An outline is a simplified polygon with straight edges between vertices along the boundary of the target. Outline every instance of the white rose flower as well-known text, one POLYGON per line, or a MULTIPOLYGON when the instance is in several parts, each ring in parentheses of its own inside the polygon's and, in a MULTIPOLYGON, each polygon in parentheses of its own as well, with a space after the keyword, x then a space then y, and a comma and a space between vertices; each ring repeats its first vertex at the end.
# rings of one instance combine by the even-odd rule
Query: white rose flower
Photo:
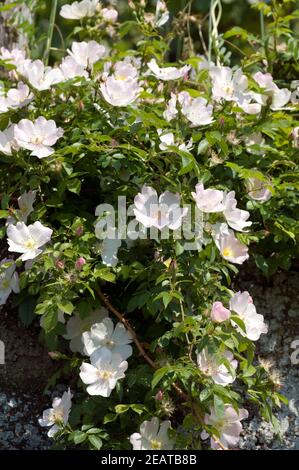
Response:
POLYGON ((27 119, 22 119, 18 124, 14 126, 14 137, 19 147, 30 150, 32 155, 36 156, 41 159, 53 154, 55 150, 53 149, 52 145, 54 145, 58 139, 62 137, 63 133, 63 129, 59 127, 58 129, 54 120, 46 120, 42 115, 33 122, 27 119))
POLYGON ((57 432, 61 430, 67 425, 71 408, 71 404, 72 395, 69 388, 68 392, 64 392, 61 398, 55 397, 52 403, 52 408, 47 409, 43 413, 43 417, 38 420, 40 425, 43 427, 51 427, 47 434, 50 437, 54 437, 57 432))
POLYGON ((118 256, 117 258, 118 250, 123 242, 117 238, 113 239, 107 237, 103 241, 101 247, 101 253, 102 261, 105 265, 109 266, 114 267, 118 264, 118 256))
POLYGON ((244 336, 253 341, 257 341, 260 337, 261 334, 266 334, 268 331, 268 326, 264 323, 264 319, 263 315, 257 314, 256 309, 250 296, 246 291, 242 293, 240 292, 237 293, 231 298, 229 306, 232 311, 238 314, 238 315, 243 321, 245 326, 246 332, 245 334, 232 320, 232 324, 237 327, 238 331, 244 336))
POLYGON ((175 68, 177 67, 172 67, 160 68, 157 63, 155 59, 153 59, 148 63, 148 67, 153 74, 159 79, 163 81, 166 81, 179 79, 183 77, 188 73, 190 69, 190 65, 186 65, 179 69, 175 68))
MULTIPOLYGON (((207 348, 205 348, 199 353, 197 353, 197 363, 199 368, 203 373, 205 375, 210 376, 215 383, 219 385, 226 386, 234 382, 235 378, 230 372, 225 365, 220 363, 219 358, 209 353, 207 348)), ((228 351, 223 351, 222 355, 230 364, 233 369, 236 370, 238 365, 238 361, 234 360, 232 352, 228 351)))
POLYGON ((237 93, 243 93, 247 90, 248 86, 248 81, 247 77, 243 74, 241 69, 239 69, 234 73, 230 67, 215 66, 210 68, 210 76, 212 80, 212 93, 213 97, 217 102, 223 99, 226 101, 237 101, 237 93))
POLYGON ((7 106, 10 108, 21 108, 25 106, 30 103, 33 99, 33 95, 30 91, 29 87, 25 84, 23 82, 19 82, 17 86, 17 88, 10 89, 7 93, 6 100, 7 106))
POLYGON ((199 97, 192 100, 190 104, 184 105, 182 107, 182 111, 185 117, 192 123, 192 127, 196 127, 204 125, 208 125, 214 121, 212 113, 213 113, 213 106, 210 104, 208 104, 206 98, 199 97))
POLYGON ((10 51, 7 49, 1 46, 0 51, 0 60, 6 61, 16 66, 17 67, 21 65, 26 59, 26 56, 25 51, 18 48, 15 48, 10 51))
POLYGON ((41 60, 26 60, 22 65, 20 72, 23 76, 27 79, 31 86, 40 91, 49 90, 51 86, 63 81, 63 76, 61 70, 58 68, 45 67, 45 66, 41 60))
MULTIPOLYGON (((215 411, 213 407, 210 410, 210 414, 205 414, 204 420, 207 425, 212 426, 217 429, 220 435, 219 439, 221 443, 224 447, 229 448, 237 446, 242 428, 241 420, 248 418, 248 413, 246 409, 240 409, 237 411, 230 405, 225 405, 224 416, 218 416, 215 411)), ((210 440, 211 444, 211 448, 217 450, 221 450, 221 446, 211 437, 210 440)), ((202 439, 207 439, 210 435, 204 431, 201 435, 202 439)))
POLYGON ((73 42, 70 50, 68 50, 69 55, 81 66, 91 68, 93 64, 103 58, 106 52, 106 48, 102 45, 98 44, 96 41, 92 40, 87 42, 83 41, 84 42, 73 42))
POLYGON ((220 252, 221 256, 226 260, 232 263, 237 264, 242 264, 249 258, 248 251, 248 247, 240 242, 235 236, 233 231, 228 229, 227 224, 223 223, 218 223, 213 226, 212 235, 215 243, 220 252))
POLYGON ((103 8, 101 11, 102 18, 107 22, 112 23, 117 21, 118 17, 118 11, 113 8, 103 8))
MULTIPOLYGON (((285 88, 280 90, 277 85, 274 83, 272 75, 269 73, 264 74, 260 72, 258 72, 253 75, 253 79, 257 82, 259 86, 265 90, 266 96, 271 96, 271 102, 270 107, 273 111, 278 110, 285 108, 284 107, 289 101, 291 97, 291 91, 285 88)), ((265 105, 265 101, 261 95, 261 102, 265 105)))
POLYGON ((272 196, 272 193, 269 188, 271 186, 269 182, 252 177, 247 179, 246 182, 247 187, 248 191, 248 196, 252 199, 257 201, 261 203, 268 201, 272 196))
POLYGON ((222 204, 224 194, 223 191, 212 189, 204 189, 204 185, 202 183, 198 183, 195 188, 196 192, 191 192, 192 196, 196 202, 198 209, 206 213, 214 213, 223 211, 224 209, 223 202, 222 204))
POLYGON ((124 360, 132 355, 132 347, 128 344, 132 342, 132 337, 122 323, 117 323, 115 327, 111 319, 107 317, 100 323, 93 324, 90 331, 84 332, 82 336, 82 340, 84 344, 85 350, 89 356, 92 356, 92 362, 96 360, 103 348, 107 348, 113 353, 118 353, 124 360))
POLYGON ((109 397, 116 385, 118 380, 126 377, 124 372, 128 369, 128 364, 119 354, 113 353, 109 350, 105 348, 102 348, 101 352, 102 353, 91 359, 91 364, 87 363, 82 363, 80 370, 80 377, 83 383, 87 384, 87 393, 91 395, 96 395, 105 397, 109 397))
POLYGON ((77 77, 81 77, 88 78, 88 72, 86 71, 84 66, 79 64, 72 56, 66 56, 62 61, 60 67, 60 69, 62 73, 65 80, 69 80, 77 77))
POLYGON ((176 194, 167 191, 160 195, 158 200, 157 192, 151 187, 144 185, 141 193, 138 193, 134 200, 134 204, 135 206, 133 210, 137 221, 147 228, 151 227, 155 227, 161 230, 165 227, 169 227, 172 231, 178 229, 182 223, 182 218, 188 213, 188 208, 180 208, 180 196, 177 192, 176 194))
POLYGON ((82 339, 82 334, 90 329, 93 324, 102 322, 103 319, 107 317, 108 311, 103 307, 94 311, 89 315, 83 319, 77 314, 71 316, 67 323, 66 328, 66 333, 63 337, 68 340, 70 340, 70 349, 74 352, 78 352, 82 354, 86 354, 86 353, 82 339))
POLYGON ((140 433, 135 433, 130 436, 130 441, 133 447, 133 450, 172 450, 174 446, 174 439, 169 439, 168 432, 171 426, 170 421, 164 421, 160 423, 158 418, 154 417, 149 421, 145 421, 141 424, 140 429, 140 433))
POLYGON ((113 74, 115 79, 121 81, 129 81, 132 79, 137 79, 138 77, 138 71, 136 67, 129 62, 124 60, 125 61, 119 61, 115 63, 114 68, 114 72, 113 74))
POLYGON ((0 131, 0 153, 4 153, 6 155, 12 155, 12 150, 17 147, 16 144, 14 137, 14 129, 15 125, 12 125, 3 131, 0 131))
POLYGON ((156 8, 155 17, 154 23, 156 27, 160 27, 167 23, 169 19, 170 15, 165 2, 164 0, 157 0, 156 8))
POLYGON ((173 93, 171 93, 171 99, 168 101, 167 106, 163 114, 163 117, 169 122, 175 118, 177 116, 178 112, 176 105, 177 105, 177 96, 173 93))
POLYGON ((79 20, 86 17, 93 17, 97 10, 99 4, 99 0, 83 0, 81 1, 76 1, 70 4, 63 5, 60 11, 60 16, 67 19, 79 20))
POLYGON ((46 243, 50 241, 51 237, 53 231, 49 228, 44 226, 38 221, 31 225, 26 226, 24 222, 19 222, 15 225, 9 224, 7 228, 7 239, 9 246, 8 250, 12 252, 22 253, 20 259, 24 261, 33 259, 37 257, 43 251, 42 248, 46 243))
POLYGON ((230 67, 214 66, 210 68, 210 76, 212 80, 212 92, 213 98, 217 101, 223 100, 236 102, 237 105, 243 109, 243 111, 249 114, 258 114, 261 110, 261 103, 257 102, 251 103, 252 100, 256 101, 256 94, 248 90, 248 80, 239 67, 234 73, 230 67))
POLYGON ((4 305, 6 303, 7 299, 11 293, 11 292, 18 293, 20 292, 19 285, 19 279, 18 275, 16 271, 16 266, 13 259, 6 259, 1 260, 0 265, 0 305, 4 305))
POLYGON ((100 89, 103 96, 106 101, 113 106, 117 106, 119 107, 126 106, 134 102, 138 97, 141 90, 137 80, 131 78, 123 80, 115 78, 113 75, 107 78, 105 82, 101 84, 100 89))
POLYGON ((244 138, 244 142, 246 147, 247 152, 251 154, 258 155, 262 156, 265 155, 265 151, 262 149, 255 149, 251 147, 254 146, 261 146, 261 147, 265 144, 265 140, 260 132, 255 132, 244 138))
POLYGON ((180 150, 187 152, 189 152, 193 147, 193 142, 192 137, 188 143, 184 143, 178 144, 180 143, 175 142, 175 138, 174 134, 170 132, 162 134, 164 132, 160 129, 158 129, 158 133, 160 140, 159 148, 164 151, 171 150, 169 147, 176 147, 180 150))
POLYGON ((250 214, 248 211, 242 210, 237 208, 237 201, 235 198, 235 193, 236 192, 232 191, 224 194, 223 203, 224 208, 223 213, 227 222, 229 226, 235 230, 239 231, 243 231, 245 227, 251 226, 252 222, 246 220, 249 218, 250 214))
MULTIPOLYGON (((16 210, 18 221, 26 223, 27 221, 28 216, 33 212, 33 205, 35 201, 36 197, 36 191, 27 191, 29 192, 24 192, 18 199, 18 203, 19 209, 16 210)), ((15 218, 10 216, 6 219, 8 224, 13 224, 17 222, 17 220, 13 219, 15 218)))

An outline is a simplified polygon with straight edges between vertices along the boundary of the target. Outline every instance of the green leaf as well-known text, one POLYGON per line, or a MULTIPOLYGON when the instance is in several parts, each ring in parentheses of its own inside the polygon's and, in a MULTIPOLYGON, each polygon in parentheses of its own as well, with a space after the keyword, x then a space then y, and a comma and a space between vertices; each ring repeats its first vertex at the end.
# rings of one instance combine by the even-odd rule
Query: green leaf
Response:
POLYGON ((223 401, 216 395, 214 395, 214 406, 215 412, 217 416, 217 417, 222 418, 224 415, 225 411, 225 407, 223 401))
POLYGON ((26 299, 20 304, 18 311, 19 317, 23 324, 27 327, 32 323, 35 317, 36 298, 30 297, 26 299))
POLYGON ((69 301, 65 301, 61 300, 57 305, 60 310, 65 313, 71 315, 74 309, 74 305, 69 301))
POLYGON ((98 434, 102 432, 102 429, 93 427, 89 429, 86 432, 86 434, 90 435, 91 434, 98 434))
POLYGON ((87 436, 84 432, 78 431, 76 431, 71 434, 71 437, 76 445, 77 445, 84 442, 87 438, 87 436))
POLYGON ((100 450, 102 447, 102 441, 99 437, 95 435, 92 435, 88 437, 88 439, 90 443, 95 449, 100 450))
POLYGON ((130 409, 130 405, 129 404, 121 405, 123 404, 115 406, 115 410, 117 414, 121 414, 126 412, 130 409))
POLYGON ((248 32, 244 29, 240 27, 236 26, 232 28, 224 33, 223 36, 225 39, 236 36, 239 36, 241 39, 246 40, 248 36, 248 32))
POLYGON ((57 311, 52 310, 44 314, 43 319, 43 327, 46 333, 48 333, 56 327, 58 320, 58 315, 57 311))
POLYGON ((103 424, 107 424, 107 423, 115 421, 117 418, 117 414, 109 413, 108 414, 104 416, 103 423, 103 424))
POLYGON ((71 192, 77 194, 79 194, 81 190, 81 181, 77 178, 71 178, 73 179, 69 179, 67 183, 67 189, 71 192))
POLYGON ((152 388, 155 388, 156 386, 161 380, 169 371, 169 367, 166 366, 159 369, 154 373, 154 376, 152 380, 152 388))
POLYGON ((5 218, 7 218, 9 216, 9 212, 6 210, 0 210, 0 219, 5 218))
POLYGON ((131 410, 140 415, 141 414, 146 410, 145 406, 140 404, 127 404, 123 405, 117 405, 115 406, 115 410, 117 414, 122 414, 128 411, 129 410, 131 410))
POLYGON ((115 282, 116 277, 114 273, 109 270, 111 269, 107 268, 101 268, 103 269, 98 269, 94 270, 93 274, 95 278, 99 278, 108 282, 115 282))
POLYGON ((237 324, 244 333, 246 332, 246 330, 245 325, 243 321, 240 317, 236 315, 232 315, 231 317, 231 321, 232 321, 237 324))
POLYGON ((18 2, 14 2, 7 4, 0 7, 0 12, 8 11, 9 10, 15 7, 20 5, 20 3, 18 2))

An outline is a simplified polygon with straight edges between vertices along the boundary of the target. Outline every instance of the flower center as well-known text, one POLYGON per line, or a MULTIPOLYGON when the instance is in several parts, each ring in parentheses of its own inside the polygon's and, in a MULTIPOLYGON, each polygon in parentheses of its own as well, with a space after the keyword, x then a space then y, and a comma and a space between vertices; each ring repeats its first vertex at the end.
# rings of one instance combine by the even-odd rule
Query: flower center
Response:
POLYGON ((38 145, 42 143, 43 141, 43 136, 35 136, 31 138, 30 141, 33 144, 38 145))
POLYGON ((51 415, 51 420, 56 424, 63 424, 64 418, 63 414, 63 410, 61 409, 53 409, 51 415))
POLYGON ((99 371, 98 374, 100 378, 104 380, 108 380, 111 376, 112 374, 111 372, 106 370, 107 371, 99 371))
POLYGON ((210 363, 212 364, 207 365, 205 369, 203 371, 204 374, 208 376, 211 376, 217 373, 218 371, 218 370, 217 366, 218 365, 210 363))
POLYGON ((233 252, 231 248, 226 247, 226 249, 225 247, 222 251, 222 255, 225 257, 231 257, 233 254, 233 252))
POLYGON ((32 239, 27 240, 24 244, 24 247, 30 249, 32 249, 36 247, 36 241, 31 238, 32 239))
POLYGON ((159 441, 154 439, 150 441, 151 443, 151 448, 155 450, 160 450, 162 446, 162 443, 159 441))
POLYGON ((225 93, 231 97, 232 97, 234 93, 234 89, 231 85, 227 85, 224 89, 225 93))
POLYGON ((117 76, 116 78, 118 79, 116 80, 125 81, 127 80, 127 76, 126 76, 122 74, 118 75, 117 76))
POLYGON ((106 347, 110 348, 110 349, 114 347, 115 343, 113 340, 108 340, 107 338, 104 343, 106 347))
POLYGON ((21 214, 26 215, 29 210, 30 209, 26 206, 24 206, 20 208, 20 210, 21 214))
POLYGON ((10 284, 8 280, 6 279, 5 278, 2 282, 2 288, 4 289, 8 289, 10 286, 10 284))

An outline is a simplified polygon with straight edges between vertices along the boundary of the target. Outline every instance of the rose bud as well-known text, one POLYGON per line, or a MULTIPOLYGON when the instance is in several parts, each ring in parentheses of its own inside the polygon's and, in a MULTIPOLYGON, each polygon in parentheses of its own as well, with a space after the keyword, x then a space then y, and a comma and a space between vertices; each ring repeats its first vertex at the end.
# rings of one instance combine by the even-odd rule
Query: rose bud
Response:
POLYGON ((82 270, 80 269, 86 264, 86 260, 82 257, 80 257, 76 260, 75 264, 75 268, 78 270, 82 270))

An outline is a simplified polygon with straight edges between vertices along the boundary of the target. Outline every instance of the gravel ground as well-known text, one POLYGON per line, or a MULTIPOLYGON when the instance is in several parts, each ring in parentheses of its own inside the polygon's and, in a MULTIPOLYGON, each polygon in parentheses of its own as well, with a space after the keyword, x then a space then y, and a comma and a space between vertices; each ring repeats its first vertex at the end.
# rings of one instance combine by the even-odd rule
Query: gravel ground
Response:
MULTIPOLYGON (((268 283, 254 269, 250 269, 240 277, 233 289, 248 290, 252 296, 258 312, 264 315, 269 325, 269 333, 262 336, 257 345, 258 355, 264 359, 271 360, 283 383, 280 392, 288 398, 290 404, 284 405, 277 415, 280 425, 280 436, 275 435, 271 426, 257 417, 251 414, 250 419, 244 426, 245 430, 239 446, 244 449, 299 449, 299 366, 292 365, 290 359, 291 350, 290 345, 292 341, 299 338, 298 324, 299 306, 297 299, 299 280, 299 272, 279 273, 268 283)), ((8 315, 2 311, 0 315, 0 339, 5 342, 7 362, 5 366, 0 365, 1 392, 0 397, 0 449, 47 449, 51 444, 44 429, 39 426, 38 419, 44 409, 49 407, 54 396, 59 395, 64 391, 64 386, 57 386, 54 393, 44 391, 48 379, 55 370, 47 354, 38 342, 38 328, 24 329, 11 311, 8 315)))
POLYGON ((265 281, 255 270, 249 281, 248 273, 243 275, 243 279, 239 280, 239 289, 248 290, 252 296, 258 312, 264 315, 269 326, 269 331, 267 335, 262 335, 257 345, 257 352, 261 358, 271 361, 277 374, 281 378, 282 388, 278 391, 289 400, 288 405, 283 405, 276 415, 280 424, 280 431, 279 436, 275 435, 271 425, 257 417, 253 417, 245 426, 245 432, 240 444, 242 449, 286 449, 299 450, 299 366, 291 363, 290 356, 293 351, 290 346, 295 339, 299 339, 299 330, 298 326, 299 310, 298 294, 299 272, 278 273, 266 286, 265 281))
POLYGON ((49 448, 51 443, 46 434, 39 426, 37 421, 39 414, 36 404, 36 400, 40 400, 40 397, 27 394, 17 394, 13 393, 0 393, 0 449, 7 449, 14 450, 18 449, 25 450, 23 449, 41 450, 49 448))

